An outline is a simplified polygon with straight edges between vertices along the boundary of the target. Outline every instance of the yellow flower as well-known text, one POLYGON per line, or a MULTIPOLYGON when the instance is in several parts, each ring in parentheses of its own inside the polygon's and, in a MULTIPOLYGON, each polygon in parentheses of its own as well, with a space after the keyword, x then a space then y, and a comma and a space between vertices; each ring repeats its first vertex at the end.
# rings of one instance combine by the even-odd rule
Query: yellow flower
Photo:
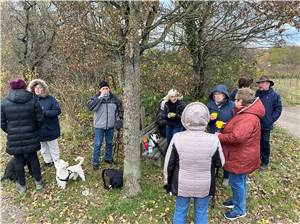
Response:
POLYGON ((222 129, 224 126, 224 125, 223 121, 216 121, 216 126, 218 129, 222 129))
POLYGON ((217 112, 213 112, 212 114, 211 112, 211 117, 214 119, 216 119, 218 115, 218 113, 217 112))

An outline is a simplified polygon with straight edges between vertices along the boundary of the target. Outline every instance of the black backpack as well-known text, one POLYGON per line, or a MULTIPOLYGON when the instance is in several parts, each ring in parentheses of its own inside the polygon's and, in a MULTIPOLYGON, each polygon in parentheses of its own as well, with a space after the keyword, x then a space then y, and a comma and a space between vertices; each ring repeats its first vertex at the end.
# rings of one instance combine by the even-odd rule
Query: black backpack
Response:
POLYGON ((106 189, 116 188, 120 188, 123 187, 123 172, 122 170, 112 169, 104 169, 102 172, 102 177, 105 190, 106 189))

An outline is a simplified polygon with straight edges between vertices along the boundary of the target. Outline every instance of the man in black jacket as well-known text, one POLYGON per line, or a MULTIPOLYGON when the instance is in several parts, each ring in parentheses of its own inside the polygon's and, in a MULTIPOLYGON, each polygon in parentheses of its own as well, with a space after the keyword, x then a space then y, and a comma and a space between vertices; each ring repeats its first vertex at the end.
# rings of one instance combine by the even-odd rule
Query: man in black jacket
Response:
POLYGON ((32 93, 26 91, 26 84, 24 80, 20 79, 10 80, 10 91, 7 97, 1 102, 1 128, 7 135, 7 143, 6 152, 9 154, 14 156, 16 161, 16 172, 18 181, 17 184, 17 191, 21 193, 26 190, 24 164, 29 163, 31 167, 37 190, 44 188, 40 169, 40 164, 37 156, 37 152, 42 147, 40 146, 39 129, 42 126, 43 116, 42 110, 36 98, 32 93))

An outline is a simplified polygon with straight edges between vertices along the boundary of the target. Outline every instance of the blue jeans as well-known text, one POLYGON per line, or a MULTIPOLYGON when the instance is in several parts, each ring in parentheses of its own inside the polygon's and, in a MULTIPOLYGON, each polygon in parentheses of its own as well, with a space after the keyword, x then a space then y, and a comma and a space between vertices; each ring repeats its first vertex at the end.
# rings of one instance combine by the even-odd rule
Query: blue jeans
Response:
POLYGON ((168 144, 169 144, 172 138, 175 133, 183 131, 182 130, 182 128, 180 127, 178 128, 172 127, 168 125, 166 125, 166 136, 168 144))
POLYGON ((108 130, 97 128, 95 128, 95 139, 93 155, 93 165, 97 166, 99 163, 100 151, 104 136, 105 136, 106 147, 105 158, 106 161, 112 161, 112 156, 113 138, 114 128, 106 129, 108 130))
MULTIPOLYGON (((208 212, 209 196, 202 198, 194 198, 194 223, 197 224, 207 224, 208 222, 208 212)), ((176 199, 176 206, 174 211, 173 222, 175 224, 185 224, 189 207, 191 197, 183 197, 177 196, 176 199)))
POLYGON ((229 177, 228 171, 224 170, 223 173, 223 179, 228 179, 229 177))
POLYGON ((261 133, 261 163, 265 165, 267 165, 269 164, 270 150, 270 130, 262 130, 261 133))
POLYGON ((244 174, 236 174, 229 172, 229 182, 231 186, 232 192, 232 201, 234 206, 233 210, 237 212, 237 213, 241 215, 246 213, 246 207, 247 187, 247 176, 244 174))

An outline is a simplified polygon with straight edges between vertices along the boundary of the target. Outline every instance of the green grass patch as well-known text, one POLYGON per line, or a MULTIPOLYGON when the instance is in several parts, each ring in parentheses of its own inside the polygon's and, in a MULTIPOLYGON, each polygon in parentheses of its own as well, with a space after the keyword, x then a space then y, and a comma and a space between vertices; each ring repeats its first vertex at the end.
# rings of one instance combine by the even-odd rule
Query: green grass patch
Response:
MULTIPOLYGON (((60 144, 63 159, 68 160, 72 165, 77 155, 85 156, 85 161, 83 167, 86 173, 86 183, 80 180, 68 182, 66 190, 60 190, 56 184, 54 167, 48 168, 42 168, 42 175, 46 182, 46 188, 40 192, 35 190, 33 178, 27 177, 27 190, 25 194, 19 195, 15 189, 15 184, 9 181, 2 182, 1 196, 8 196, 12 198, 12 202, 24 210, 26 216, 22 222, 29 223, 172 223, 172 219, 175 202, 174 197, 163 193, 163 178, 162 169, 152 166, 149 162, 142 161, 142 177, 141 181, 142 193, 134 199, 126 198, 122 190, 112 190, 108 191, 103 188, 101 177, 101 170, 110 166, 102 164, 100 170, 94 171, 90 164, 92 153, 92 141, 88 139, 80 143, 61 139, 60 144), (89 191, 88 197, 81 194, 85 190, 89 191)), ((271 160, 269 170, 262 172, 257 171, 248 177, 248 198, 247 203, 248 213, 247 217, 234 223, 300 223, 300 217, 300 141, 291 137, 281 129, 277 128, 271 134, 271 160)), ((230 189, 224 189, 219 178, 217 184, 216 206, 209 209, 209 217, 210 223, 228 223, 223 216, 224 210, 220 204, 230 196, 230 189)), ((1 149, 1 174, 4 170, 4 165, 9 157, 1 149)), ((187 223, 192 223, 193 217, 193 206, 191 206, 187 223)), ((120 167, 120 164, 112 167, 120 167)))
POLYGON ((281 95, 283 103, 285 106, 294 105, 300 105, 300 79, 277 79, 273 81, 275 82, 274 89, 281 95))

